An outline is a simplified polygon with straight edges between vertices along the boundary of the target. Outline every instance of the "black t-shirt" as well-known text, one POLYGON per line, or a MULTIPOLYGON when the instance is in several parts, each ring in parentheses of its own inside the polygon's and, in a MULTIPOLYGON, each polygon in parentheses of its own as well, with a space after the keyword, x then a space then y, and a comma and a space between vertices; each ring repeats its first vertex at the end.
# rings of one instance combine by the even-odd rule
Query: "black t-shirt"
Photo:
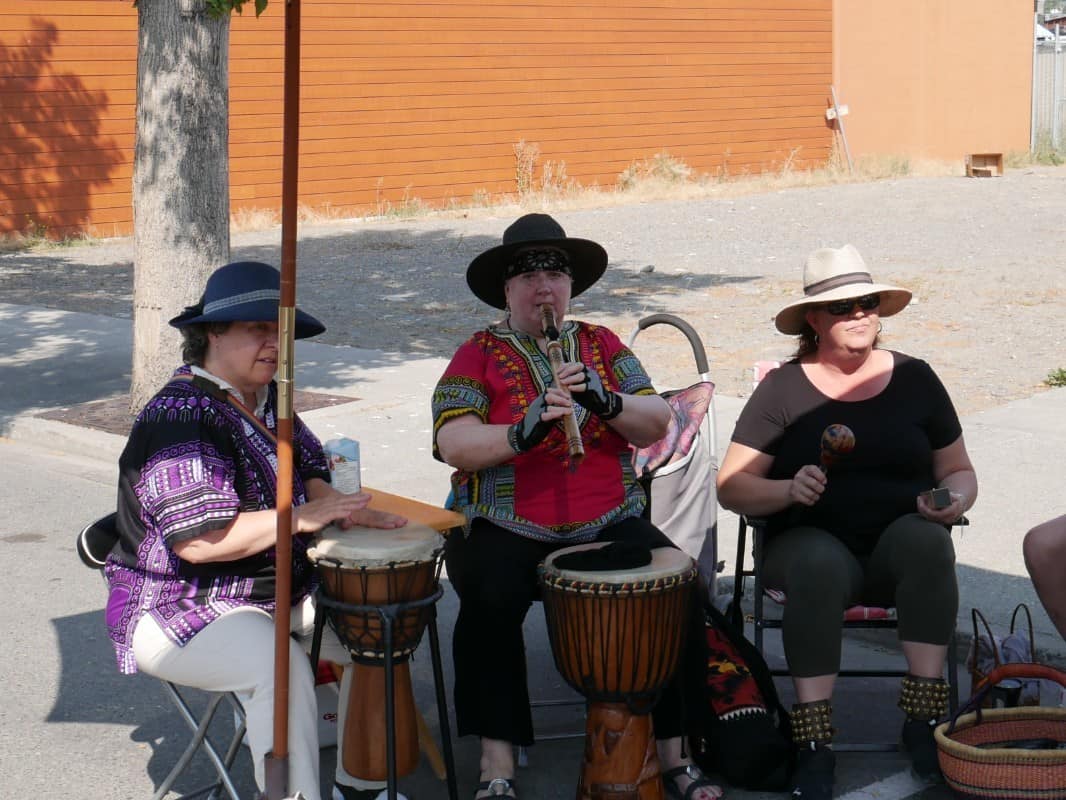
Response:
POLYGON ((923 491, 934 487, 932 452, 954 443, 962 433, 958 417, 945 388, 926 362, 893 351, 893 372, 884 391, 866 400, 847 402, 829 399, 809 381, 798 362, 789 362, 769 373, 761 382, 740 414, 732 440, 774 457, 768 479, 791 479, 802 466, 820 463, 822 431, 831 424, 844 424, 855 433, 855 450, 830 466, 826 490, 812 508, 796 505, 769 518, 768 536, 799 524, 819 526, 840 538, 855 554, 870 554, 883 528, 902 515, 916 511, 916 496, 923 491))

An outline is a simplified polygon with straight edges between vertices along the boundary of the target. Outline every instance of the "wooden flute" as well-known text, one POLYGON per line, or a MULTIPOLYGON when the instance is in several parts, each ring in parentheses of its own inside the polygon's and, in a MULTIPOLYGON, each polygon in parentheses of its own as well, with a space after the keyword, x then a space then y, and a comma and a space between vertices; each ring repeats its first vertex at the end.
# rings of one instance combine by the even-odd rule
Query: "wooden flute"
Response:
MULTIPOLYGON (((554 310, 551 304, 541 304, 542 329, 547 340, 547 354, 551 365, 556 386, 569 393, 567 388, 559 381, 559 371, 564 363, 564 358, 555 319, 554 310)), ((576 468, 585 455, 577 420, 575 414, 570 414, 563 418, 564 431, 566 435, 571 468, 576 468)))

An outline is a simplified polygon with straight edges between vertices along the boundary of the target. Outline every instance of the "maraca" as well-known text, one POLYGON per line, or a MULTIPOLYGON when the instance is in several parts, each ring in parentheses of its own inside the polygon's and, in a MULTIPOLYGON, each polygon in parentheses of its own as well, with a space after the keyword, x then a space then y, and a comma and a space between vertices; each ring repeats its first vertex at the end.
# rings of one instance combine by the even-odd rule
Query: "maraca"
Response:
POLYGON ((821 438, 820 469, 826 474, 829 468, 837 459, 850 453, 855 448, 855 436, 850 428, 842 424, 831 424, 824 429, 821 438))

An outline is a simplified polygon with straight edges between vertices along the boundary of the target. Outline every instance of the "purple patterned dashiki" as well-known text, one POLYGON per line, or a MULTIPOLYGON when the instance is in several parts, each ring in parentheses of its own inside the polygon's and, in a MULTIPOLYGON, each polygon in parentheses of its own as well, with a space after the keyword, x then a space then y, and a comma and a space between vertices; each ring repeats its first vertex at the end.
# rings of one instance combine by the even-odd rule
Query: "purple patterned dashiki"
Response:
MULTIPOLYGON (((180 560, 172 551, 173 544, 227 527, 238 513, 276 507, 277 445, 228 402, 223 391, 211 392, 201 379, 190 383, 188 366, 176 370, 174 379, 155 395, 138 415, 120 460, 119 515, 120 547, 109 557, 104 571, 111 590, 105 616, 121 672, 134 673, 137 669, 132 649, 133 632, 142 616, 150 613, 177 645, 184 645, 200 630, 229 610, 248 605, 273 611, 275 584, 275 549, 226 563, 193 564, 180 560)), ((328 466, 319 441, 297 416, 294 420, 294 505, 306 502, 305 481, 316 477, 329 481, 328 466)), ((293 603, 301 601, 313 588, 314 572, 305 555, 309 537, 296 535, 293 539, 293 603)), ((271 432, 276 432, 277 385, 271 383, 262 421, 271 432)))

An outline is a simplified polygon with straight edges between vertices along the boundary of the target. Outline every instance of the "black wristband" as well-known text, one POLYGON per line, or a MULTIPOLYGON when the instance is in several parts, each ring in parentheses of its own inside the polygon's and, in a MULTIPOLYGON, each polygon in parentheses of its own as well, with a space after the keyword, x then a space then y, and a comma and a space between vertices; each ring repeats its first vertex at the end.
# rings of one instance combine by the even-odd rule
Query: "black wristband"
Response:
POLYGON ((623 402, 621 394, 612 391, 608 395, 608 408, 603 412, 597 415, 604 421, 608 421, 613 419, 622 413, 623 407, 623 402))

